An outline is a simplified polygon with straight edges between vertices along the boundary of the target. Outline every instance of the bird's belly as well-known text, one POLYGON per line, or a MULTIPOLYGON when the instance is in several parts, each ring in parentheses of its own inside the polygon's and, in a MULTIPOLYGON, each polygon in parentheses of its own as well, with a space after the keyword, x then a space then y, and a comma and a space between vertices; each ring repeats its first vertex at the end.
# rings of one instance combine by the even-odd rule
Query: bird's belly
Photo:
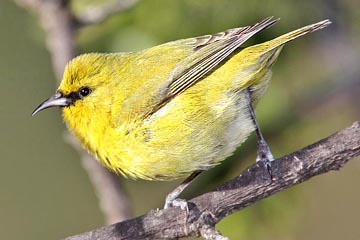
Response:
POLYGON ((169 180, 187 176, 193 171, 201 169, 205 170, 215 165, 233 153, 239 145, 245 141, 254 128, 248 109, 248 99, 244 93, 236 93, 236 97, 232 94, 226 95, 222 97, 211 99, 193 99, 197 97, 183 94, 183 99, 174 100, 167 105, 144 122, 142 126, 131 133, 132 137, 131 141, 128 140, 128 158, 125 162, 126 166, 122 166, 122 171, 136 177, 152 180, 169 180), (192 101, 192 104, 187 104, 187 101, 192 101))

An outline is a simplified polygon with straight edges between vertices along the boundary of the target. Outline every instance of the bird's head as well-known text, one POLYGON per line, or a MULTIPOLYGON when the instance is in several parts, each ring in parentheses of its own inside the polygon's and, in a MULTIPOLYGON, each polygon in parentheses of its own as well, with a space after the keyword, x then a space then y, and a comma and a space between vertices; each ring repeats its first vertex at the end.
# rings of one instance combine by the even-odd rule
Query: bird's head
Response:
POLYGON ((68 111, 75 113, 81 111, 88 111, 92 112, 99 108, 100 108, 107 104, 111 104, 108 100, 110 97, 111 81, 114 81, 113 77, 114 75, 114 68, 112 59, 114 56, 110 54, 85 54, 75 58, 68 63, 65 69, 62 81, 56 93, 42 103, 33 111, 32 116, 45 109, 58 106, 63 108, 64 113, 68 111))

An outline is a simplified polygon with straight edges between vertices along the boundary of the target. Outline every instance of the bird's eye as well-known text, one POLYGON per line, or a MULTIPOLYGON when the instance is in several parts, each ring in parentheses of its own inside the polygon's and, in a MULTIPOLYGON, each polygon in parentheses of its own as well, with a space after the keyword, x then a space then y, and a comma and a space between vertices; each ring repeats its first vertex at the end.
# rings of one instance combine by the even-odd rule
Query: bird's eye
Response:
POLYGON ((78 93, 80 97, 84 97, 88 96, 91 92, 92 90, 88 87, 85 86, 85 87, 80 88, 78 91, 78 93))

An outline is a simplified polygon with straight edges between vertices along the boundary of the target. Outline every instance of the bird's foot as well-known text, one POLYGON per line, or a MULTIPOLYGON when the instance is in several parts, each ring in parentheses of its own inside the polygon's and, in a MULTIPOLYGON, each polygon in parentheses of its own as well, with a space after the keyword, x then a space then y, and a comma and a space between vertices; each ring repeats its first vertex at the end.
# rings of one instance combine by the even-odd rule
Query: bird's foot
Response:
POLYGON ((178 197, 185 188, 202 172, 202 170, 199 170, 195 171, 187 178, 177 187, 171 192, 168 194, 165 200, 164 210, 165 209, 172 207, 179 207, 183 210, 186 210, 186 213, 190 212, 189 211, 188 205, 187 201, 183 199, 179 199, 178 197))
POLYGON ((174 199, 170 196, 168 195, 165 201, 164 209, 170 208, 173 207, 179 207, 184 211, 189 212, 189 209, 187 201, 183 199, 177 198, 174 199))
POLYGON ((264 163, 271 178, 273 181, 273 177, 271 169, 271 162, 274 161, 274 157, 270 150, 270 149, 266 142, 264 140, 264 143, 259 142, 258 155, 256 159, 256 162, 260 162, 264 163))

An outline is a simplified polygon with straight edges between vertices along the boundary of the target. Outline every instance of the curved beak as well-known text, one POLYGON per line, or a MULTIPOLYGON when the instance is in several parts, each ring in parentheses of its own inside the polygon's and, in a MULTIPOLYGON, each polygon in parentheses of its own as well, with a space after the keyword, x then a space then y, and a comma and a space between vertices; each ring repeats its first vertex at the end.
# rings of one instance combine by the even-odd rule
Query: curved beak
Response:
POLYGON ((43 102, 32 112, 32 116, 33 116, 37 113, 43 110, 52 107, 59 106, 61 107, 68 106, 72 103, 71 99, 63 95, 62 93, 58 92, 52 96, 48 99, 43 102))

